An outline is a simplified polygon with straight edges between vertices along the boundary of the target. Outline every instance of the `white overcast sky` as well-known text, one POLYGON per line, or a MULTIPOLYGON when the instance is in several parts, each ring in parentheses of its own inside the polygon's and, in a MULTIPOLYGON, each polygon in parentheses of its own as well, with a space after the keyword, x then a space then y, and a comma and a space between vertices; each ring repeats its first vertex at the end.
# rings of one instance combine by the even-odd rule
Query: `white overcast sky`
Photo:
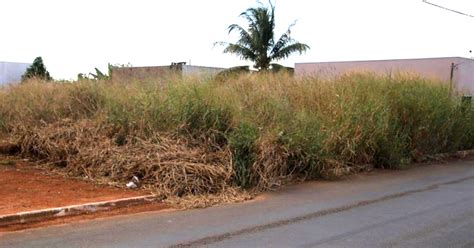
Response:
MULTIPOLYGON (((236 36, 228 35, 226 28, 234 22, 245 26, 245 21, 237 16, 249 7, 258 6, 255 0, 115 0, 0 0, 0 61, 23 62, 32 62, 35 57, 42 56, 47 67, 54 78, 71 79, 81 72, 91 72, 95 66, 106 71, 107 62, 124 64, 130 63, 134 66, 168 65, 172 62, 185 61, 194 65, 224 67, 251 64, 232 55, 222 53, 222 47, 212 47, 215 41, 236 41, 236 36)), ((291 66, 296 62, 307 62, 455 56, 472 57, 468 50, 474 50, 474 18, 465 16, 434 7, 419 0, 276 0, 276 33, 278 37, 292 23, 297 20, 292 34, 295 39, 311 46, 311 50, 303 55, 294 55, 280 63, 291 66)), ((474 0, 431 0, 431 2, 474 15, 474 0)))

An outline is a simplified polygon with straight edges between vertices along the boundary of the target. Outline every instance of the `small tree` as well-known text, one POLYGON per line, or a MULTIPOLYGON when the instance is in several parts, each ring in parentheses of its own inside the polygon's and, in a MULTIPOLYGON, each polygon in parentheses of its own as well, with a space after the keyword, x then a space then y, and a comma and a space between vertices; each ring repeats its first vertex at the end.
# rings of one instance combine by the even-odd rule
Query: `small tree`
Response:
POLYGON ((31 78, 35 78, 49 81, 54 79, 50 76, 50 75, 45 66, 41 57, 37 57, 33 62, 33 63, 26 71, 22 76, 22 81, 24 81, 31 78))

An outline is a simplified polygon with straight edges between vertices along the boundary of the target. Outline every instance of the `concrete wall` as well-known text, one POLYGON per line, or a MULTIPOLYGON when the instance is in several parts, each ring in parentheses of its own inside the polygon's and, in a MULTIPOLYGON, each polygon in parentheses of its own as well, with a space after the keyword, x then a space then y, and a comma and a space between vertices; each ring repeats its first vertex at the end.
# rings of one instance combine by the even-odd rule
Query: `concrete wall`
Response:
POLYGON ((454 75, 454 81, 456 89, 467 92, 469 92, 470 95, 474 95, 474 60, 472 59, 466 59, 460 63, 455 66, 454 75))
POLYGON ((451 63, 455 63, 456 65, 454 72, 453 82, 456 89, 469 92, 470 94, 474 94, 474 60, 460 57, 448 57, 444 58, 409 59, 391 60, 365 61, 330 62, 310 63, 295 63, 295 75, 307 75, 319 77, 327 79, 341 74, 353 72, 371 72, 382 75, 387 75, 397 73, 413 73, 428 78, 436 79, 448 83, 450 79, 451 63))
POLYGON ((20 82, 21 80, 21 76, 25 73, 26 69, 32 64, 26 63, 4 62, 3 62, 0 62, 0 85, 2 85, 20 82))
POLYGON ((196 66, 183 65, 173 69, 169 66, 161 66, 139 67, 118 67, 113 69, 112 76, 113 80, 126 81, 141 81, 154 80, 170 76, 187 76, 210 77, 214 76, 218 73, 225 69, 221 68, 208 67, 196 66))
POLYGON ((143 81, 154 80, 178 73, 170 69, 170 66, 151 66, 149 67, 117 67, 113 68, 112 73, 112 79, 120 81, 143 81))
POLYGON ((211 77, 216 75, 220 72, 226 69, 222 68, 208 67, 198 66, 194 66, 184 65, 183 68, 183 75, 190 76, 206 76, 211 77))

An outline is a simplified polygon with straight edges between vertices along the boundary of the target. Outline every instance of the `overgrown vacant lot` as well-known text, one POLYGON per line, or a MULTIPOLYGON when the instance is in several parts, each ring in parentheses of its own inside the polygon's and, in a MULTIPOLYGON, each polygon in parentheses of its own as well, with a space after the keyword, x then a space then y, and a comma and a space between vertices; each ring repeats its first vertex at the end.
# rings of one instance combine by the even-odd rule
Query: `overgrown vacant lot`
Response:
POLYGON ((65 171, 71 175, 86 177, 101 182, 125 183, 136 175, 145 186, 152 188, 165 197, 210 194, 216 194, 238 188, 267 189, 295 179, 332 178, 362 170, 370 165, 381 168, 398 168, 426 158, 433 154, 474 148, 474 108, 462 104, 459 96, 450 94, 449 89, 431 81, 410 76, 380 77, 368 74, 351 74, 329 81, 321 81, 314 78, 294 78, 284 74, 270 75, 261 74, 223 80, 209 80, 193 78, 171 78, 153 82, 82 81, 74 83, 57 83, 33 81, 0 90, 0 136, 19 146, 19 151, 22 156, 38 160, 65 171))

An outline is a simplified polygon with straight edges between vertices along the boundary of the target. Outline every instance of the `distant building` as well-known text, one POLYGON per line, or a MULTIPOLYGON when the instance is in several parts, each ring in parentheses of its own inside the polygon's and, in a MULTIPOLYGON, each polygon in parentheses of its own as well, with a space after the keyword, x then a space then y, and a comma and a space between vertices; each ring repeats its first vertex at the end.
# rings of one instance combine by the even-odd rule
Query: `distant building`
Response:
POLYGON ((222 71, 226 68, 207 67, 201 66, 195 66, 187 65, 184 61, 179 63, 173 63, 168 66, 159 66, 137 67, 114 67, 112 70, 112 78, 120 81, 135 80, 141 81, 152 80, 169 76, 173 75, 186 76, 212 77, 216 75, 222 71))
POLYGON ((21 81, 21 77, 25 72, 27 68, 31 65, 30 63, 26 63, 6 62, 0 62, 0 85, 15 83, 19 82, 21 81))
POLYGON ((353 72, 372 72, 381 75, 387 75, 402 72, 413 73, 424 77, 436 79, 448 83, 452 80, 454 88, 472 95, 474 92, 474 59, 458 57, 446 57, 442 58, 432 58, 410 59, 386 60, 360 61, 328 62, 306 63, 295 63, 295 75, 308 75, 326 78, 334 77, 341 74, 353 72))

